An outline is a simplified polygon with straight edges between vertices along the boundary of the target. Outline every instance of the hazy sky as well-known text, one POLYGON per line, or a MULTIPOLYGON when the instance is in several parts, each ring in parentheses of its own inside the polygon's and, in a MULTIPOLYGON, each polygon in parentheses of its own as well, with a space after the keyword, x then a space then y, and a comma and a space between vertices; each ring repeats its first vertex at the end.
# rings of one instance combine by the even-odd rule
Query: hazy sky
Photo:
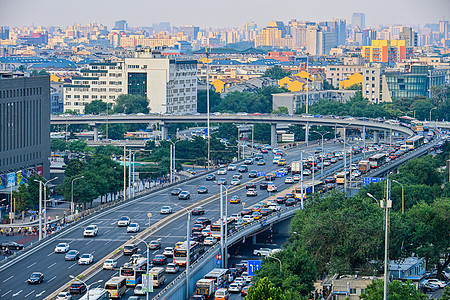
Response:
POLYGON ((209 0, 104 0, 0 0, 0 25, 51 25, 64 26, 76 23, 86 24, 94 21, 106 25, 110 30, 116 20, 124 19, 128 21, 129 26, 142 26, 167 20, 176 26, 186 24, 190 24, 202 27, 237 27, 248 21, 253 21, 260 27, 265 27, 270 20, 276 20, 287 21, 291 19, 316 21, 329 20, 336 18, 347 19, 347 23, 351 23, 351 16, 353 12, 364 12, 366 16, 366 25, 379 24, 416 24, 435 23, 443 19, 449 20, 450 14, 450 0, 324 0, 225 0, 221 1, 209 0))

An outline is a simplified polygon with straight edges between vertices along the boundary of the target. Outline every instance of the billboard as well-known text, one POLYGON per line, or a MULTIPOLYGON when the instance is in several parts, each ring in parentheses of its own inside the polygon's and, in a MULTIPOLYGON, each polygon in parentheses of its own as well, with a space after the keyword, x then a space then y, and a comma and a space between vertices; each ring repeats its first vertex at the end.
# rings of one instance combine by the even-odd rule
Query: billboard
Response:
POLYGON ((16 185, 16 182, 15 173, 8 173, 7 176, 7 187, 12 187, 16 185))
POLYGON ((6 175, 2 174, 1 176, 0 174, 0 189, 2 189, 6 188, 6 182, 7 184, 6 175))
POLYGON ((26 172, 25 170, 21 170, 21 171, 16 172, 16 177, 17 185, 23 184, 26 183, 26 172))
POLYGON ((37 166, 36 171, 37 169, 37 175, 39 176, 43 176, 43 166, 41 165, 42 166, 37 166))

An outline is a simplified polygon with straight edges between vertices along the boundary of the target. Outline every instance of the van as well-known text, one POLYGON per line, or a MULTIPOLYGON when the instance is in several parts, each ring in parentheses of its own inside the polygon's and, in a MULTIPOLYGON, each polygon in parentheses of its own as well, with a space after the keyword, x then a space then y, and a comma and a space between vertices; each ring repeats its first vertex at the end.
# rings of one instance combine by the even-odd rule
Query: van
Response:
POLYGON ((228 300, 230 295, 227 289, 223 288, 219 288, 215 293, 215 300, 228 300))
POLYGON ((108 291, 106 289, 98 288, 92 288, 94 289, 90 289, 89 292, 79 299, 82 300, 106 300, 110 299, 108 291))
POLYGON ((110 298, 121 298, 121 297, 126 291, 126 278, 122 277, 113 277, 105 283, 105 287, 104 288, 108 291, 110 298))
POLYGON ((158 287, 162 286, 165 282, 166 278, 166 273, 164 268, 160 267, 153 267, 148 273, 153 275, 153 285, 154 287, 158 287))

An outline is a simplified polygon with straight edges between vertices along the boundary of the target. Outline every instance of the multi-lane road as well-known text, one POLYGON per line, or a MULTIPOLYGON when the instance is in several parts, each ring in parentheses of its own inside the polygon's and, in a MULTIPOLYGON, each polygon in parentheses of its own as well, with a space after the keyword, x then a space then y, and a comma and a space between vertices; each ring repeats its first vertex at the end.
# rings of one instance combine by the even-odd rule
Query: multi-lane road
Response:
MULTIPOLYGON (((205 180, 205 175, 182 183, 178 186, 191 192, 191 200, 180 201, 176 196, 169 195, 172 188, 166 188, 123 204, 82 221, 69 230, 57 235, 46 242, 29 251, 29 254, 11 266, 1 269, 0 282, 0 299, 41 299, 47 296, 60 287, 70 281, 69 275, 76 276, 86 270, 90 266, 80 266, 75 262, 64 261, 64 254, 55 254, 53 250, 58 243, 65 242, 70 244, 70 248, 78 250, 81 254, 88 253, 93 254, 96 261, 101 259, 127 241, 131 239, 132 234, 126 232, 126 227, 117 227, 117 220, 122 216, 129 216, 133 222, 138 222, 143 230, 149 226, 147 214, 152 213, 151 224, 168 217, 159 213, 162 206, 169 205, 176 211, 219 193, 219 187, 216 183, 205 180), (26 281, 29 275, 35 271, 43 272, 46 280, 40 285, 28 285, 26 281), (83 238, 83 228, 93 223, 99 227, 99 233, 97 237, 91 238, 83 238), (197 194, 197 188, 202 185, 207 186, 209 190, 208 194, 197 194)), ((161 254, 164 247, 173 246, 176 242, 185 240, 186 231, 185 216, 167 226, 163 226, 147 240, 161 239, 162 243, 161 250, 153 251, 149 254, 151 259, 157 254, 161 254)), ((229 194, 229 198, 234 195, 238 195, 249 206, 268 197, 267 191, 260 190, 257 197, 245 197, 245 183, 253 179, 248 178, 248 173, 244 173, 241 188, 229 194)), ((216 220, 219 214, 219 197, 214 197, 210 203, 203 205, 206 211, 205 217, 216 220)), ((273 155, 269 153, 264 155, 267 164, 263 166, 251 165, 248 170, 274 171, 280 167, 271 163, 273 155)), ((87 280, 88 284, 100 280, 107 281, 109 278, 118 274, 118 270, 108 271, 102 270, 87 280)), ((291 149, 286 152, 286 158, 288 163, 299 159, 299 149, 291 149)), ((242 208, 242 204, 228 204, 228 214, 239 212, 242 208)), ((325 151, 343 149, 341 144, 330 144, 325 147, 325 151)), ((238 171, 229 171, 227 175, 216 175, 217 179, 224 177, 230 182, 232 177, 238 171)), ((281 178, 274 181, 280 190, 288 187, 281 178)), ((326 172, 335 172, 338 167, 336 163, 328 168, 326 172)), ((117 260, 119 266, 128 260, 128 257, 121 257, 117 260)), ((140 243, 140 253, 145 256, 146 247, 140 243)), ((176 275, 167 275, 166 284, 173 279, 176 275)), ((314 151, 316 144, 307 151, 314 151)), ((133 290, 129 290, 126 295, 131 295, 133 290)))

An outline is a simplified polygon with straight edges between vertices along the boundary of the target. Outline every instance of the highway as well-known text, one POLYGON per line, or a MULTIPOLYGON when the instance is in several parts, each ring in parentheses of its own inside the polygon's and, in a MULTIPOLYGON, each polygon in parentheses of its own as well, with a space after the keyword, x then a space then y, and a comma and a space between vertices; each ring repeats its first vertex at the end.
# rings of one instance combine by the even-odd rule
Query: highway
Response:
MULTIPOLYGON (((206 180, 204 175, 181 184, 180 188, 191 191, 191 199, 186 201, 179 201, 176 196, 170 196, 171 188, 167 188, 121 205, 87 219, 81 222, 69 230, 52 238, 51 241, 37 249, 31 250, 29 255, 10 267, 1 270, 0 281, 0 298, 5 299, 15 298, 19 299, 42 298, 47 296, 70 280, 69 275, 76 276, 86 270, 87 266, 80 266, 74 262, 64 261, 64 254, 54 254, 53 249, 60 242, 66 242, 70 244, 71 249, 76 249, 82 253, 90 253, 94 255, 96 262, 130 239, 132 234, 126 233, 126 228, 116 226, 118 218, 125 215, 141 225, 141 230, 147 226, 148 220, 147 213, 152 212, 151 224, 167 216, 158 214, 162 205, 171 205, 175 212, 180 209, 175 204, 186 207, 210 196, 219 193, 219 185, 206 180), (38 285, 28 285, 26 281, 29 275, 36 270, 45 274, 45 282, 38 285), (83 238, 83 231, 86 226, 95 223, 99 228, 99 235, 94 238, 83 238), (197 194, 197 188, 202 185, 207 186, 210 194, 202 195, 197 194)), ((178 241, 184 240, 186 230, 184 218, 180 218, 176 223, 163 227, 148 240, 162 238, 162 248, 173 245, 178 241)), ((228 195, 238 195, 246 202, 246 206, 256 203, 267 197, 267 192, 259 190, 258 196, 250 198, 245 196, 245 186, 239 191, 228 195)), ((219 202, 215 201, 203 206, 207 211, 205 216, 214 220, 218 218, 219 208, 219 202)), ((272 171, 280 168, 272 163, 272 154, 264 154, 268 165, 264 166, 251 165, 249 170, 257 170, 272 171)), ((118 271, 102 271, 89 279, 88 283, 101 279, 105 281, 118 271)), ((288 163, 299 158, 299 149, 293 149, 288 151, 287 159, 288 163)), ((240 211, 243 206, 230 204, 228 210, 229 214, 240 211)), ((277 178, 275 182, 280 190, 286 186, 283 180, 277 178)), ((338 144, 326 146, 324 150, 341 149, 342 145, 338 144)), ((217 176, 217 178, 226 177, 230 183, 232 175, 237 173, 233 171, 224 176, 217 176)), ((128 259, 122 256, 118 262, 119 267, 128 259)), ((242 182, 249 181, 248 173, 244 173, 242 182)), ((145 257, 145 246, 140 243, 141 252, 145 257)), ((163 250, 151 252, 151 258, 163 250)), ((169 275, 166 284, 175 276, 169 275)), ((338 168, 335 164, 332 168, 338 168)), ((314 149, 316 145, 310 149, 314 149)))

